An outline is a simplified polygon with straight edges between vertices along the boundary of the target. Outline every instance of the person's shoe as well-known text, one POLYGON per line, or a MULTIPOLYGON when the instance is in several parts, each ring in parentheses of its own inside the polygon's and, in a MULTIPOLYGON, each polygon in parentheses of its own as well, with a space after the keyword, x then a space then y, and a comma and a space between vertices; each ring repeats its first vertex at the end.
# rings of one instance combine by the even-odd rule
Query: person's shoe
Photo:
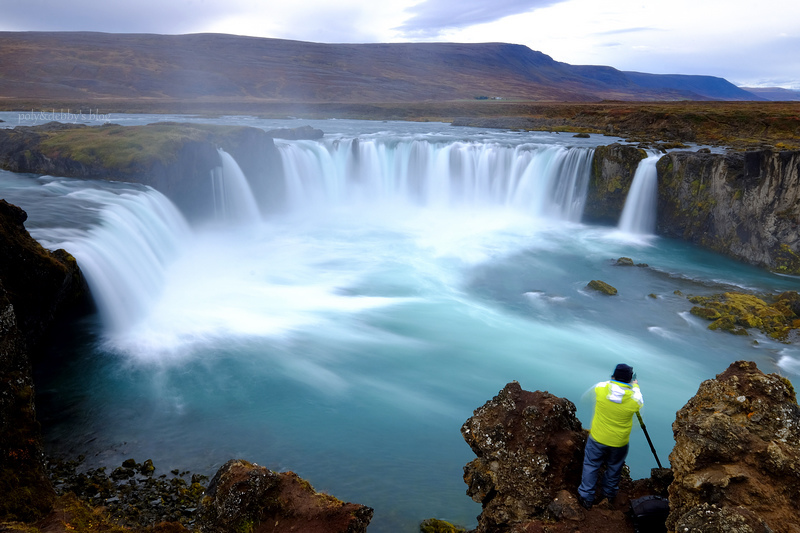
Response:
POLYGON ((589 510, 592 508, 593 504, 592 502, 587 500, 580 495, 579 496, 578 494, 577 499, 580 505, 587 510, 589 510))
POLYGON ((601 497, 600 500, 605 499, 607 499, 609 504, 613 505, 616 495, 609 495, 606 493, 601 493, 601 497))

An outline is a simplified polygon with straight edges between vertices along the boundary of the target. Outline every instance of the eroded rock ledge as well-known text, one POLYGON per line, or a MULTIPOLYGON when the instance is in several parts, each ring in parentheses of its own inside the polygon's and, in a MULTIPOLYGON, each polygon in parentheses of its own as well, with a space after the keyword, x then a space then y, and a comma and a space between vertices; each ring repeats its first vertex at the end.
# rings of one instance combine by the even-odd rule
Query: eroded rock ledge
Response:
MULTIPOLYGON (((800 151, 765 150, 722 154, 701 152, 675 151, 664 155, 658 162, 657 234, 681 239, 746 262, 783 273, 800 275, 800 151)), ((614 144, 598 147, 595 152, 584 217, 587 222, 614 224, 618 222, 638 164, 647 155, 643 149, 627 145, 614 144)))

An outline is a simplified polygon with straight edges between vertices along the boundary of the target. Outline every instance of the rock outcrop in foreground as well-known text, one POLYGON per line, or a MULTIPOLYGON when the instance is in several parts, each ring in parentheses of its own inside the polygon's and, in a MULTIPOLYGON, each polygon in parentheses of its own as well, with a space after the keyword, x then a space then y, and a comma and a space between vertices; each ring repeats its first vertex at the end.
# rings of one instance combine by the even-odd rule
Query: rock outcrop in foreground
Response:
POLYGON ((617 533, 635 531, 629 511, 631 499, 649 495, 670 497, 669 531, 680 533, 767 532, 800 533, 800 412, 791 383, 777 374, 764 375, 754 363, 741 361, 733 363, 726 371, 701 385, 697 394, 678 413, 673 427, 676 444, 670 456, 672 469, 652 469, 651 478, 633 481, 624 475, 615 501, 601 500, 589 511, 579 506, 576 499, 586 435, 576 417, 573 403, 542 391, 525 392, 516 381, 508 384, 497 396, 478 409, 462 428, 462 435, 478 457, 463 468, 468 495, 483 506, 475 533, 555 533, 581 531, 617 533))
POLYGON ((464 438, 478 457, 464 468, 464 479, 468 486, 467 493, 473 500, 483 505, 479 531, 490 531, 497 527, 517 523, 542 514, 554 500, 559 491, 574 489, 579 484, 586 436, 575 414, 575 405, 568 400, 540 391, 531 392, 522 390, 518 382, 511 382, 497 396, 475 411, 474 415, 462 427, 461 431, 464 438))
POLYGON ((599 533, 633 531, 631 522, 624 512, 631 498, 649 494, 665 494, 669 471, 657 472, 654 479, 632 482, 629 477, 623 479, 620 492, 613 503, 604 500, 587 512, 578 504, 575 494, 580 481, 586 434, 576 416, 574 403, 543 391, 525 392, 516 381, 506 385, 497 396, 475 411, 473 416, 462 426, 462 435, 478 457, 464 467, 464 479, 468 486, 467 494, 483 506, 475 533, 503 532, 514 533, 548 532, 552 533, 571 532, 577 529, 599 533))
POLYGON ((776 374, 765 375, 751 362, 738 361, 714 379, 702 383, 697 394, 678 412, 673 428, 676 444, 670 458, 675 479, 669 489, 671 512, 667 523, 673 531, 727 532, 731 531, 800 533, 800 412, 793 387, 786 379, 776 374))
POLYGON ((231 460, 221 467, 211 481, 199 509, 199 531, 206 533, 248 532, 255 533, 295 531, 310 533, 364 533, 373 515, 373 509, 362 505, 343 502, 329 495, 315 492, 309 483, 291 472, 277 473, 266 468, 240 460, 231 460))

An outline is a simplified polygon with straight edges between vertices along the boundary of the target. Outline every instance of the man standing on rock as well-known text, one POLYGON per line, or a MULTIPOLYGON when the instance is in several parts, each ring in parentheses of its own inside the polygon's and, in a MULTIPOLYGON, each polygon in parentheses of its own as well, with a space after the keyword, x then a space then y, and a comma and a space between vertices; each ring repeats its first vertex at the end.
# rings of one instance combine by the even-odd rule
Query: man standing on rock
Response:
POLYGON ((595 409, 589 436, 586 442, 581 484, 578 489, 578 501, 585 509, 590 509, 595 501, 595 489, 601 467, 605 464, 606 469, 601 482, 602 493, 597 500, 607 498, 612 501, 618 491, 621 472, 628 450, 628 445, 633 422, 633 417, 643 405, 643 398, 631 366, 624 364, 617 364, 610 381, 600 382, 594 386, 595 402, 595 409))

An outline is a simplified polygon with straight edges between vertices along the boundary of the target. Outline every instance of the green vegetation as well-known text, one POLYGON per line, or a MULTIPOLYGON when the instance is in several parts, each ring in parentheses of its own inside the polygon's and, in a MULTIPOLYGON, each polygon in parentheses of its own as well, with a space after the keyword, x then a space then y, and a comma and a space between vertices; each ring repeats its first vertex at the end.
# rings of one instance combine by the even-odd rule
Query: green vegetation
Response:
POLYGON ((123 172, 150 168, 157 162, 165 165, 173 163, 182 146, 189 142, 207 140, 213 131, 224 133, 242 128, 234 126, 220 126, 166 123, 143 126, 122 126, 110 124, 93 128, 79 128, 55 131, 46 133, 47 138, 40 144, 41 151, 50 158, 68 158, 86 166, 97 166, 107 169, 115 169, 123 172))
MULTIPOLYGON (((373 120, 403 120, 451 122, 460 117, 497 120, 491 127, 532 130, 598 133, 640 137, 644 140, 718 145, 744 149, 769 145, 783 150, 800 149, 800 102, 723 102, 693 101, 671 102, 623 102, 577 103, 480 99, 427 102, 301 103, 276 102, 262 99, 219 100, 137 99, 111 99, 103 102, 102 113, 181 113, 217 116, 228 114, 245 114, 268 118, 300 117, 310 119, 343 118, 373 120)), ((86 101, 34 99, 4 99, 0 104, 1 111, 97 108, 86 101)))
POLYGON ((713 322, 707 327, 712 330, 719 329, 741 335, 748 335, 747 329, 756 328, 775 339, 786 340, 791 332, 800 328, 800 317, 797 313, 800 309, 800 295, 794 291, 787 291, 773 298, 771 303, 751 294, 732 292, 709 296, 689 296, 689 301, 697 305, 691 309, 690 313, 713 322))
POLYGON ((467 529, 456 526, 446 521, 434 518, 430 518, 423 521, 420 525, 420 533, 464 533, 467 529))

